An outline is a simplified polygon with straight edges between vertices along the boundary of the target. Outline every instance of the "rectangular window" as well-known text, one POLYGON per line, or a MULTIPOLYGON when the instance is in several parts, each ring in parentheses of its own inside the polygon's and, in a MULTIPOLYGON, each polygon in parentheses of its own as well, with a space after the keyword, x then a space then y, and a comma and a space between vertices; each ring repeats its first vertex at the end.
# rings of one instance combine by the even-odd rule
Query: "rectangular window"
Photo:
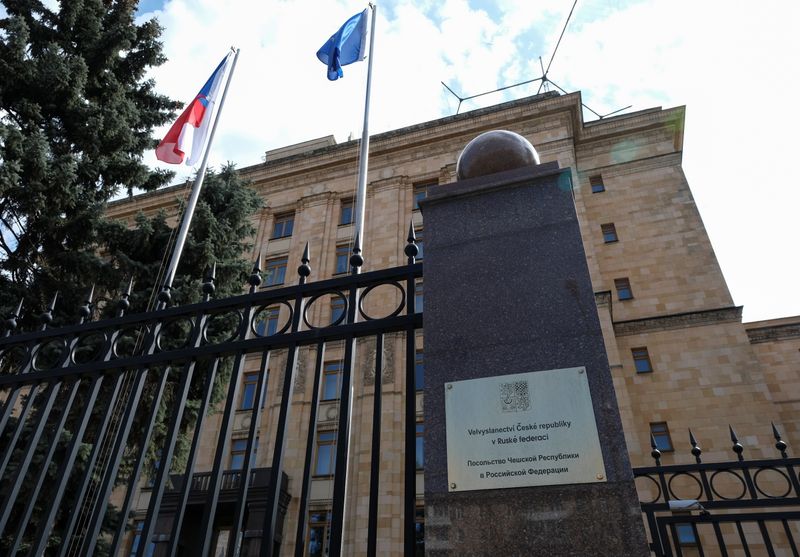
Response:
POLYGON ((344 320, 345 310, 346 306, 344 298, 337 296, 333 296, 331 300, 331 324, 339 322, 340 319, 344 320))
POLYGON ((413 185, 413 195, 412 210, 419 210, 419 202, 427 197, 427 188, 430 186, 435 185, 439 182, 435 180, 434 181, 423 183, 413 185))
POLYGON ((614 280, 615 286, 619 300, 628 300, 633 298, 632 289, 628 278, 620 278, 614 280))
POLYGON ((415 283, 415 312, 419 313, 423 311, 423 282, 420 280, 415 283))
POLYGON ((424 390, 424 355, 422 350, 417 350, 415 356, 415 390, 424 390))
POLYGON ((424 246, 423 241, 424 237, 423 233, 423 229, 419 229, 415 230, 416 244, 418 248, 418 253, 415 260, 419 261, 422 260, 424 256, 424 246))
POLYGON ((678 541, 681 546, 697 546, 697 539, 693 525, 690 523, 680 523, 675 525, 678 541))
POLYGON ((666 422, 658 422, 649 424, 651 434, 659 451, 664 452, 671 452, 674 450, 667 424, 666 422))
POLYGON ((230 470, 238 470, 243 468, 247 445, 247 439, 235 439, 231 441, 230 456, 230 470))
POLYGON ((605 189, 602 177, 599 175, 590 177, 590 185, 592 193, 597 193, 604 192, 605 189))
POLYGON ((271 239, 275 239, 287 237, 292 235, 294 219, 294 213, 286 213, 288 214, 276 215, 274 220, 271 239))
POLYGON ((322 431, 317 433, 317 452, 316 456, 314 474, 318 476, 330 476, 334 474, 335 466, 336 444, 336 431, 322 431))
POLYGON ((325 401, 338 399, 340 395, 340 382, 343 365, 343 361, 335 361, 331 362, 325 362, 323 366, 323 371, 321 395, 321 400, 325 401))
POLYGON ((415 458, 416 469, 421 471, 424 467, 424 423, 416 423, 416 435, 415 458))
POLYGON ((268 260, 265 265, 265 275, 264 286, 271 286, 280 285, 285 282, 285 278, 288 259, 287 257, 282 257, 268 260))
POLYGON ((347 200, 342 200, 340 204, 340 215, 339 226, 352 224, 354 219, 354 201, 351 199, 347 200))
POLYGON ((415 557, 425 557, 424 544, 424 507, 417 507, 415 510, 415 557))
POLYGON ((647 348, 645 347, 641 347, 637 348, 632 348, 632 354, 636 371, 638 373, 648 373, 653 371, 653 369, 647 348))
POLYGON ((334 274, 341 274, 349 272, 349 263, 350 249, 349 245, 345 244, 346 245, 336 245, 336 262, 334 274))
POLYGON ((601 225, 601 229, 603 237, 604 243, 610 243, 617 242, 618 238, 615 226, 613 223, 607 223, 601 225))
MULTIPOLYGON (((135 532, 134 538, 132 542, 129 555, 132 557, 135 556, 138 550, 141 539, 144 524, 143 520, 136 523, 135 532)), ((153 542, 150 542, 145 553, 145 557, 152 557, 154 553, 155 545, 153 542)))
POLYGON ((158 448, 155 452, 155 456, 156 458, 153 463, 153 471, 152 475, 148 478, 147 485, 148 488, 153 488, 155 484, 157 475, 161 465, 162 449, 158 448))
POLYGON ((244 373, 243 389, 240 409, 245 410, 252 409, 254 405, 254 401, 256 396, 256 391, 258 379, 258 373, 256 372, 244 373))
POLYGON ((280 310, 280 306, 275 305, 262 309, 256 314, 255 321, 255 325, 256 331, 259 336, 270 336, 276 334, 278 329, 280 310))
POLYGON ((309 557, 326 557, 329 553, 330 523, 331 525, 331 513, 323 511, 311 511, 309 518, 308 540, 307 544, 309 557))

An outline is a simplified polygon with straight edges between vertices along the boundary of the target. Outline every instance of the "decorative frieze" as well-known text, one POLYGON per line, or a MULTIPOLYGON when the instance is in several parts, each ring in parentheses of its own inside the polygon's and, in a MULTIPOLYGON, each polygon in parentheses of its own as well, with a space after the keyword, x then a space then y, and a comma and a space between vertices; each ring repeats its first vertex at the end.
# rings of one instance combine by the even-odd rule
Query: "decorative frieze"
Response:
POLYGON ((752 344, 800 338, 800 323, 790 323, 788 324, 755 328, 746 330, 748 336, 752 344))
POLYGON ((616 336, 623 336, 700 326, 731 322, 741 322, 742 306, 692 312, 624 321, 614 322, 614 329, 616 336))

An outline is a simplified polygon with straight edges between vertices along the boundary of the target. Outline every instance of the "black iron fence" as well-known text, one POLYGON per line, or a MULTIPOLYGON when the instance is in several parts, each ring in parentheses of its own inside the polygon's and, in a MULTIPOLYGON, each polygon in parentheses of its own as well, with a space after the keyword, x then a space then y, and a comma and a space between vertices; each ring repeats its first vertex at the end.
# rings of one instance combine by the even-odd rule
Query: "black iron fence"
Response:
POLYGON ((298 557, 306 548, 312 468, 326 345, 334 342, 341 347, 343 364, 338 379, 338 411, 332 464, 329 555, 340 555, 343 540, 356 339, 375 343, 367 553, 376 556, 380 470, 383 343, 388 333, 404 339, 404 456, 403 533, 405 555, 415 553, 415 334, 423 325, 418 285, 423 273, 412 229, 406 249, 408 265, 358 274, 362 256, 354 252, 352 274, 322 281, 307 283, 311 271, 307 245, 295 286, 263 289, 259 262, 253 267, 248 294, 221 300, 213 299, 213 271, 204 278, 202 303, 170 308, 168 292, 162 292, 157 311, 127 316, 129 289, 114 319, 92 321, 92 300, 82 308, 78 325, 50 328, 55 302, 41 317, 39 331, 17 331, 19 311, 8 319, 0 351, 0 555, 87 555, 128 551, 138 555, 208 555, 221 541, 213 535, 222 518, 230 532, 227 554, 276 555, 291 535, 298 557), (302 472, 291 479, 298 501, 292 522, 284 521, 290 499, 285 464, 288 427, 302 417, 292 406, 300 349, 309 347, 314 353, 312 401, 302 416, 307 432, 302 472), (227 470, 232 433, 244 388, 249 396, 246 444, 236 470, 227 470), (271 458, 270 468, 254 468, 268 381, 274 381, 276 415, 261 441, 271 458), (139 487, 149 475, 147 510, 137 527, 137 543, 130 547, 131 511, 142 504, 139 487), (210 470, 196 471, 204 428, 216 436, 210 470), (246 364, 258 359, 257 379, 243 387, 246 364), (281 351, 282 371, 268 373, 270 355, 281 351), (147 474, 147 451, 157 455, 153 473, 147 474), (370 307, 391 307, 381 315, 372 315, 370 307), (182 442, 189 450, 179 459, 175 457, 182 442), (209 415, 219 411, 214 428, 209 427, 209 415), (214 389, 226 390, 215 406, 214 389), (284 529, 284 523, 296 525, 292 533, 284 529), (381 297, 381 303, 369 304, 370 297, 381 297))
POLYGON ((648 531, 651 551, 658 557, 692 555, 726 556, 731 555, 762 556, 799 555, 797 538, 800 534, 800 481, 798 477, 800 458, 788 458, 786 445, 773 423, 772 430, 780 459, 745 460, 743 447, 731 427, 730 435, 736 460, 722 463, 702 463, 702 450, 690 430, 691 453, 695 459, 695 464, 661 465, 661 453, 654 438, 650 438, 655 466, 634 468, 634 474, 648 531))

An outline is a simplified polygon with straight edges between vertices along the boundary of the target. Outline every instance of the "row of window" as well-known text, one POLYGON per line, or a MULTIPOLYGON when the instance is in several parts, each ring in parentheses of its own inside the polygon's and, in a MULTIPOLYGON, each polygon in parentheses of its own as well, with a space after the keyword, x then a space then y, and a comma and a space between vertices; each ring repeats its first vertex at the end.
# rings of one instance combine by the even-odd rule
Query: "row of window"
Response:
MULTIPOLYGON (((268 287, 281 285, 285 283, 288 260, 289 259, 285 256, 268 259, 265 263, 264 268, 264 279, 263 286, 268 287)), ((350 265, 349 261, 352 247, 348 244, 341 244, 336 246, 335 257, 335 265, 334 274, 343 274, 350 271, 350 265)), ((421 261, 424 256, 423 229, 415 229, 416 243, 418 250, 417 261, 421 261)))
MULTIPOLYGON (((322 510, 323 511, 315 510, 309 513, 307 545, 309 557, 324 557, 329 555, 330 531, 332 517, 330 511, 322 510)), ((424 545, 424 507, 417 507, 415 510, 415 544, 414 557, 421 557, 425 556, 424 545)))
MULTIPOLYGON (((319 430, 316 436, 316 457, 314 463, 313 475, 320 477, 334 476, 337 441, 337 430, 319 430)), ((415 465, 417 470, 422 470, 424 467, 424 424, 417 421, 415 431, 415 465)))
MULTIPOLYGON (((648 351, 646 347, 632 348, 632 355, 635 369, 637 373, 648 373, 654 371, 648 351)), ((623 301, 633 299, 633 293, 630 281, 627 277, 614 279, 614 284, 618 300, 623 301)), ((614 223, 601 224, 601 231, 604 243, 613 243, 619 241, 619 237, 614 223)), ((592 193, 600 193, 605 191, 605 187, 601 176, 590 176, 590 187, 592 193)))
MULTIPOLYGON (((331 512, 327 510, 314 510, 309 513, 308 528, 308 534, 306 539, 307 553, 308 557, 324 557, 329 555, 330 533, 332 518, 331 512)), ((414 557, 424 557, 424 507, 416 507, 415 512, 415 544, 414 557)), ((220 528, 215 535, 214 546, 215 550, 214 555, 220 554, 224 555, 230 533, 230 529, 220 528)), ((144 522, 139 520, 136 524, 129 554, 132 557, 137 553, 141 538, 144 522)), ((151 542, 148 546, 145 556, 150 557, 155 554, 155 543, 151 542)))
MULTIPOLYGON (((313 472, 314 476, 330 476, 334 475, 337 441, 337 430, 319 430, 316 436, 316 455, 313 472)), ((236 438, 231 440, 229 458, 229 470, 239 470, 243 468, 247 452, 247 438, 236 438)), ((416 436, 415 447, 415 464, 417 470, 422 470, 424 466, 424 423, 418 422, 415 429, 416 436)), ((260 439, 256 436, 253 454, 257 454, 260 439)))
MULTIPOLYGON (((633 294, 629 279, 626 277, 614 279, 615 288, 617 293, 618 300, 622 301, 633 299, 633 294)), ((619 241, 619 237, 614 223, 605 223, 601 225, 601 232, 604 243, 614 243, 619 241)), ((605 191, 604 183, 601 176, 598 175, 589 177, 591 193, 600 193, 605 191)))
MULTIPOLYGON (((275 216, 270 239, 277 239, 290 237, 293 232, 295 216, 293 212, 287 212, 275 216)), ((340 226, 349 225, 354 222, 355 214, 355 207, 353 199, 345 199, 340 202, 339 218, 338 223, 340 226)), ((438 181, 433 181, 428 183, 416 184, 413 186, 412 199, 412 210, 419 210, 419 202, 426 197, 428 187, 432 185, 436 185, 438 181)))

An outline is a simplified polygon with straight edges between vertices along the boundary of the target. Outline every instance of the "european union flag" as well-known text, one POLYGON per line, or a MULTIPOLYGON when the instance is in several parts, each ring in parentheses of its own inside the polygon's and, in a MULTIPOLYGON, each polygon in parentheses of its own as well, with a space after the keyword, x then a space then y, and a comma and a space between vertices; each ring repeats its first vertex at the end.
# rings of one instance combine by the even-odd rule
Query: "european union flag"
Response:
POLYGON ((366 39, 367 9, 351 17, 341 27, 318 51, 316 55, 320 61, 328 66, 327 76, 329 80, 335 80, 343 76, 342 66, 363 60, 366 56, 366 39))

